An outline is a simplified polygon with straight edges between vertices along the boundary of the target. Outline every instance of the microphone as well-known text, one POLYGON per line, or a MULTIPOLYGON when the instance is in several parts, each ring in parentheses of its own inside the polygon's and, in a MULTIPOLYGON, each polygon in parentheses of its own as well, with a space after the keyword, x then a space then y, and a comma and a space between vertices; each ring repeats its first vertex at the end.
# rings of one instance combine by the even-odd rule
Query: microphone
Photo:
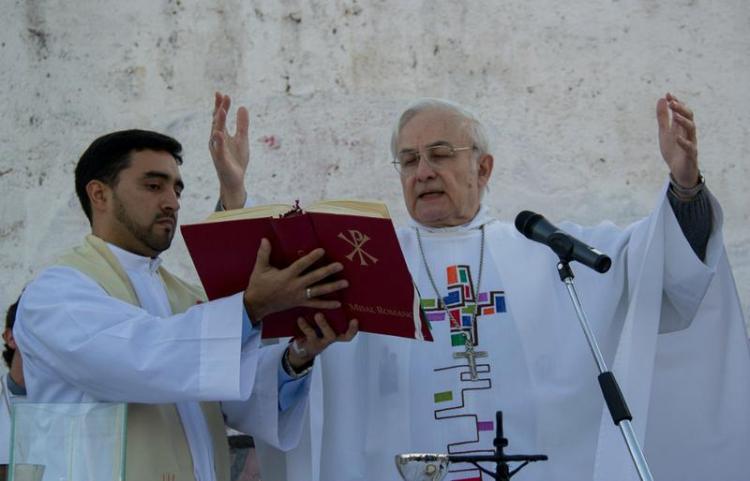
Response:
POLYGON ((541 215, 530 211, 521 211, 515 219, 515 226, 525 237, 549 246, 564 262, 577 261, 601 273, 607 272, 611 266, 611 260, 608 256, 589 246, 554 226, 541 215))

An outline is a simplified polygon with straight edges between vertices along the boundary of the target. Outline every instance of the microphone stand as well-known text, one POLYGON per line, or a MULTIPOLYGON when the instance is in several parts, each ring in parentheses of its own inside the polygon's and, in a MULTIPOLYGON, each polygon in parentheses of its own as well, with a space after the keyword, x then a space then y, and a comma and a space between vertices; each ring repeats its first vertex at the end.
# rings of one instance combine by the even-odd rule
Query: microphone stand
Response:
POLYGON ((496 411, 496 436, 493 442, 495 449, 495 454, 489 455, 448 455, 448 460, 452 463, 467 463, 472 464, 481 471, 498 481, 509 481, 511 477, 519 471, 529 463, 537 461, 545 461, 549 458, 545 455, 508 455, 504 454, 504 448, 508 446, 508 439, 504 437, 503 430, 502 411, 496 411), (487 469, 479 465, 478 462, 494 462, 497 470, 493 473, 487 469), (522 462, 522 464, 511 471, 507 462, 522 462))
POLYGON ((573 244, 568 236, 552 234, 549 239, 549 245, 560 259, 557 268, 561 281, 565 284, 573 304, 582 329, 596 362, 599 373, 598 379, 602 393, 614 423, 619 427, 628 448, 631 458, 642 481, 653 481, 653 477, 633 429, 631 425, 632 416, 613 373, 609 371, 590 326, 577 294, 573 281, 574 275, 569 263, 572 259, 573 244))

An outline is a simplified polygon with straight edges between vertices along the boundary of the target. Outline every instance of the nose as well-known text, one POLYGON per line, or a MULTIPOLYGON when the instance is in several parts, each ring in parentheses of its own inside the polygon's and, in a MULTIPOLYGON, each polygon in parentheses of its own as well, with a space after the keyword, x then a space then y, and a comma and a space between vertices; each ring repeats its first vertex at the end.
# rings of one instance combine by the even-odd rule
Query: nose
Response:
POLYGON ((435 177, 436 174, 434 169, 428 159, 429 152, 423 149, 420 153, 417 166, 415 173, 416 180, 423 181, 435 177))
POLYGON ((179 196, 174 190, 170 189, 164 189, 165 193, 162 199, 162 209, 169 212, 177 212, 180 208, 179 196))

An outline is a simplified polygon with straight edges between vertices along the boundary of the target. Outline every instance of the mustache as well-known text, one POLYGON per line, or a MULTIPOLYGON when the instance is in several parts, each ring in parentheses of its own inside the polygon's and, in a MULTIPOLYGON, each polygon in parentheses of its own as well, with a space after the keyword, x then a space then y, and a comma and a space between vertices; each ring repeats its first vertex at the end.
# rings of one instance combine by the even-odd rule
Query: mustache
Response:
POLYGON ((155 217, 155 222, 159 222, 159 221, 168 219, 171 220, 176 223, 177 222, 177 218, 176 214, 172 213, 168 214, 160 214, 155 217))

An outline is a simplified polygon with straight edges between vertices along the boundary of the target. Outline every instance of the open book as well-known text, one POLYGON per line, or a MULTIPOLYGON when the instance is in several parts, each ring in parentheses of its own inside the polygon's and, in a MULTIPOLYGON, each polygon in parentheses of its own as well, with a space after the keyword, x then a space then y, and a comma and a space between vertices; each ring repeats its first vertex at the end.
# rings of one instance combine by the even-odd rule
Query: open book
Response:
MULTIPOLYGON (((326 297, 340 300, 343 308, 322 311, 336 333, 346 332, 349 319, 358 318, 360 331, 427 340, 433 340, 420 305, 420 300, 407 268, 386 206, 382 203, 350 200, 319 201, 304 211, 297 206, 275 204, 215 213, 204 222, 182 226, 181 230, 196 269, 209 299, 215 299, 244 291, 253 268, 261 239, 266 237, 272 245, 270 264, 281 269, 318 247, 325 248, 326 256, 315 267, 336 261, 343 264, 344 270, 322 282, 342 277, 348 280, 350 286, 326 297)), ((316 310, 308 308, 296 308, 266 316, 262 325, 262 338, 302 335, 296 324, 297 317, 305 317, 313 326, 312 317, 316 310)))

